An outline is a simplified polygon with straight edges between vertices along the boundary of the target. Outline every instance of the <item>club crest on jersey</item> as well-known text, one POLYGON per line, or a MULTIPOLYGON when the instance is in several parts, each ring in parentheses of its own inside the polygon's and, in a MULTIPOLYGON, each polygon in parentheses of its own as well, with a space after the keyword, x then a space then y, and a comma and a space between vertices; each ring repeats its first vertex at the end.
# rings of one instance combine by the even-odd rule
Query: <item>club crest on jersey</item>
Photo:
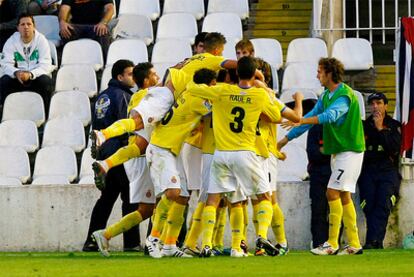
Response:
POLYGON ((242 91, 241 90, 240 95, 245 95, 248 94, 244 91, 242 91))
POLYGON ((210 102, 207 100, 204 101, 204 106, 209 110, 211 110, 212 106, 210 102))
POLYGON ((111 102, 108 96, 106 95, 104 95, 100 98, 99 98, 95 105, 96 116, 99 120, 100 119, 104 118, 107 111, 109 107, 111 102))

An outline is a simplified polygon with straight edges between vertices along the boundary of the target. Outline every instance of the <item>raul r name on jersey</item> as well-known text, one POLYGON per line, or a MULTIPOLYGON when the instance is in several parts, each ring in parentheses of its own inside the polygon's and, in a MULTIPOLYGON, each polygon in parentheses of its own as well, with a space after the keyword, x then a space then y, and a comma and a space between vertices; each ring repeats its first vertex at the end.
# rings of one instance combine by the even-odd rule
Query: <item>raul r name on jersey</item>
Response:
POLYGON ((247 104, 251 104, 252 102, 251 103, 251 98, 246 96, 247 97, 240 95, 229 95, 229 97, 230 101, 235 102, 243 103, 247 104))

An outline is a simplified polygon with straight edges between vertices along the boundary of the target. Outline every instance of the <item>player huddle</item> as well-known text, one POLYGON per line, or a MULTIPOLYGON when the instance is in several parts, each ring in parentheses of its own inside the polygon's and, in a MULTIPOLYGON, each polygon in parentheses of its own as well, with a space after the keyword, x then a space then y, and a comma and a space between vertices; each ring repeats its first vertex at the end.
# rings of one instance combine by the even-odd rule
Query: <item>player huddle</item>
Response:
MULTIPOLYGON (((120 120, 103 130, 94 130, 91 134, 93 156, 107 139, 129 133, 129 143, 104 161, 97 161, 93 165, 97 187, 104 187, 106 173, 113 167, 124 163, 130 183, 131 201, 140 203, 138 210, 124 217, 118 222, 103 230, 96 231, 93 235, 102 254, 108 256, 110 239, 152 216, 152 230, 145 242, 151 257, 160 258, 164 256, 179 257, 197 256, 206 257, 222 254, 224 230, 228 209, 232 237, 230 257, 247 257, 247 206, 249 197, 253 208, 253 221, 257 237, 255 255, 284 255, 289 252, 284 229, 284 217, 276 199, 276 187, 277 159, 287 158, 279 151, 277 143, 276 124, 281 122, 283 118, 300 125, 302 121, 302 105, 303 95, 299 93, 293 94, 295 106, 292 110, 279 101, 265 82, 266 64, 252 57, 241 57, 238 61, 227 60, 221 56, 226 40, 220 33, 208 33, 204 40, 204 53, 197 54, 167 71, 161 86, 155 86, 159 79, 150 63, 138 64, 134 69, 133 76, 140 90, 133 95, 128 108, 129 118, 120 120), (178 248, 176 243, 184 221, 185 210, 192 190, 199 190, 199 200, 192 216, 192 221, 182 249, 178 248), (276 244, 272 244, 266 237, 270 225, 275 233, 276 244), (201 236, 201 248, 196 247, 201 236)), ((346 254, 358 254, 359 246, 354 246, 354 253, 347 248, 340 252, 346 254)), ((311 251, 315 254, 336 254, 338 248, 333 251, 311 251)), ((340 184, 335 187, 341 191, 340 184)))

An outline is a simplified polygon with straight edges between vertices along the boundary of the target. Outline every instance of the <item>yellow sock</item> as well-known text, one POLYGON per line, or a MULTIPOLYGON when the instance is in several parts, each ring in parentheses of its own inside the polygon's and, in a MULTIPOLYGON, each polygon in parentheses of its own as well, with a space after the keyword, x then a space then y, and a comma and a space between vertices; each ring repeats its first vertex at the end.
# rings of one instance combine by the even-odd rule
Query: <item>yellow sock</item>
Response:
POLYGON ((272 212, 272 206, 271 202, 267 200, 262 200, 259 204, 257 216, 258 226, 258 230, 257 235, 263 237, 261 238, 267 239, 267 235, 268 229, 271 223, 273 210, 272 212))
POLYGON ((284 216, 282 211, 278 203, 274 203, 276 204, 273 204, 273 215, 271 225, 277 242, 283 246, 285 246, 287 243, 284 226, 284 216))
POLYGON ((106 139, 108 139, 122 135, 126 133, 130 133, 134 131, 135 131, 135 121, 131 118, 127 118, 129 119, 122 119, 115 122, 111 125, 105 129, 101 130, 102 134, 104 135, 106 139))
MULTIPOLYGON (((162 229, 160 230, 161 234, 160 237, 160 241, 165 242, 167 234, 166 229, 167 231, 167 220, 164 220, 164 224, 162 225, 162 229)), ((168 218, 168 215, 167 216, 168 218)))
POLYGON ((242 240, 246 241, 247 243, 247 239, 248 223, 249 218, 248 211, 248 204, 247 202, 243 204, 242 203, 243 219, 243 223, 242 236, 242 240))
POLYGON ((226 216, 226 212, 227 208, 225 207, 220 207, 216 210, 218 210, 217 215, 218 213, 217 220, 217 225, 216 223, 217 229, 214 236, 214 246, 221 248, 224 247, 224 234, 227 217, 226 216))
POLYGON ((357 218, 355 208, 353 203, 351 200, 351 202, 343 206, 343 221, 345 229, 345 230, 348 240, 350 246, 355 248, 359 248, 361 247, 359 239, 357 224, 357 218))
POLYGON ((168 212, 166 233, 166 238, 164 242, 165 245, 176 245, 177 240, 182 226, 184 221, 184 213, 186 206, 178 203, 177 202, 173 202, 168 212))
POLYGON ((109 167, 110 168, 120 165, 129 160, 140 156, 141 152, 138 146, 134 143, 133 143, 118 149, 117 151, 105 160, 109 167))
POLYGON ((338 200, 330 201, 328 202, 330 210, 329 215, 329 234, 328 243, 334 248, 338 248, 338 242, 341 223, 343 213, 343 209, 342 204, 340 199, 336 199, 338 200))
POLYGON ((193 249, 197 246, 197 241, 201 233, 202 229, 201 218, 205 203, 199 202, 193 214, 191 226, 186 237, 184 245, 193 249))
POLYGON ((240 245, 241 241, 243 238, 243 231, 244 225, 243 216, 243 207, 238 206, 240 207, 232 207, 230 211, 230 221, 232 236, 232 249, 237 249, 235 250, 241 251, 240 245))
POLYGON ((255 230, 257 236, 258 230, 258 224, 257 217, 259 206, 258 202, 257 204, 253 204, 253 211, 252 220, 255 230))
POLYGON ((202 247, 208 246, 212 249, 212 237, 215 223, 216 219, 216 208, 213 206, 207 206, 203 209, 202 218, 202 226, 203 230, 202 243, 202 247))
POLYGON ((167 199, 167 198, 164 194, 161 199, 158 203, 156 207, 155 215, 153 221, 153 223, 151 231, 151 236, 154 237, 160 238, 161 233, 163 228, 163 226, 167 217, 168 211, 173 203, 173 201, 167 199))
POLYGON ((110 239, 122 233, 127 231, 141 222, 142 222, 142 216, 138 211, 134 211, 134 212, 128 214, 121 219, 121 220, 110 226, 105 229, 104 236, 105 238, 110 239))

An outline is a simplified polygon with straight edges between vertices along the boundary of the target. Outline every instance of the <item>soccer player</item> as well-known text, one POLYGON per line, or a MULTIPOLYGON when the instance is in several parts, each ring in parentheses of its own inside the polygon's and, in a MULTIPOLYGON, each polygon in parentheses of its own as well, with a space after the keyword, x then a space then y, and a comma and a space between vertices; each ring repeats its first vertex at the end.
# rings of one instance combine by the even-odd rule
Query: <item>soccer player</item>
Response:
MULTIPOLYGON (((211 112, 211 105, 209 101, 192 95, 185 91, 179 97, 174 105, 161 121, 155 128, 152 134, 150 143, 146 152, 148 165, 150 170, 151 177, 154 184, 156 196, 161 198, 157 205, 150 236, 147 237, 146 243, 150 256, 157 258, 164 256, 183 257, 193 257, 190 255, 186 254, 177 247, 176 242, 181 228, 184 221, 184 213, 189 197, 185 177, 183 173, 182 165, 177 157, 184 141, 199 122, 203 116, 211 112), (159 246, 161 231, 166 232, 164 244, 160 252, 159 246), (166 227, 163 226, 166 221, 166 227)), ((214 71, 206 69, 201 69, 194 74, 194 82, 209 85, 213 85, 216 80, 216 75, 214 71)))
POLYGON ((362 124, 358 99, 352 88, 342 82, 342 76, 344 72, 343 64, 335 58, 321 58, 318 64, 318 79, 326 89, 313 109, 300 120, 299 126, 294 128, 282 139, 278 142, 279 150, 290 141, 307 131, 314 124, 323 124, 324 154, 331 154, 331 167, 332 173, 328 184, 327 197, 330 210, 329 215, 329 238, 325 243, 310 251, 316 255, 336 255, 339 250, 338 240, 341 223, 343 221, 349 244, 339 254, 343 255, 362 254, 362 248, 359 240, 358 233, 355 208, 351 196, 355 191, 356 182, 360 173, 363 159, 363 153, 365 149, 364 133, 362 124))
POLYGON ((264 89, 252 87, 255 81, 256 62, 251 57, 243 57, 238 61, 237 70, 240 80, 238 85, 230 85, 226 84, 209 87, 201 85, 189 84, 188 89, 193 95, 208 99, 213 102, 213 121, 216 149, 213 157, 207 202, 202 214, 203 234, 202 243, 203 247, 200 256, 209 257, 212 252, 212 238, 216 217, 216 210, 222 194, 227 194, 232 204, 230 219, 230 223, 232 230, 232 244, 231 257, 243 257, 247 255, 239 248, 242 239, 243 219, 243 211, 236 194, 238 191, 246 196, 254 196, 258 198, 260 209, 258 218, 259 224, 259 236, 257 240, 257 246, 275 250, 274 246, 267 240, 267 230, 271 222, 272 210, 270 199, 270 188, 259 158, 255 153, 255 138, 256 128, 259 118, 263 113, 263 117, 272 122, 280 121, 280 110, 272 101, 268 94, 264 89))

